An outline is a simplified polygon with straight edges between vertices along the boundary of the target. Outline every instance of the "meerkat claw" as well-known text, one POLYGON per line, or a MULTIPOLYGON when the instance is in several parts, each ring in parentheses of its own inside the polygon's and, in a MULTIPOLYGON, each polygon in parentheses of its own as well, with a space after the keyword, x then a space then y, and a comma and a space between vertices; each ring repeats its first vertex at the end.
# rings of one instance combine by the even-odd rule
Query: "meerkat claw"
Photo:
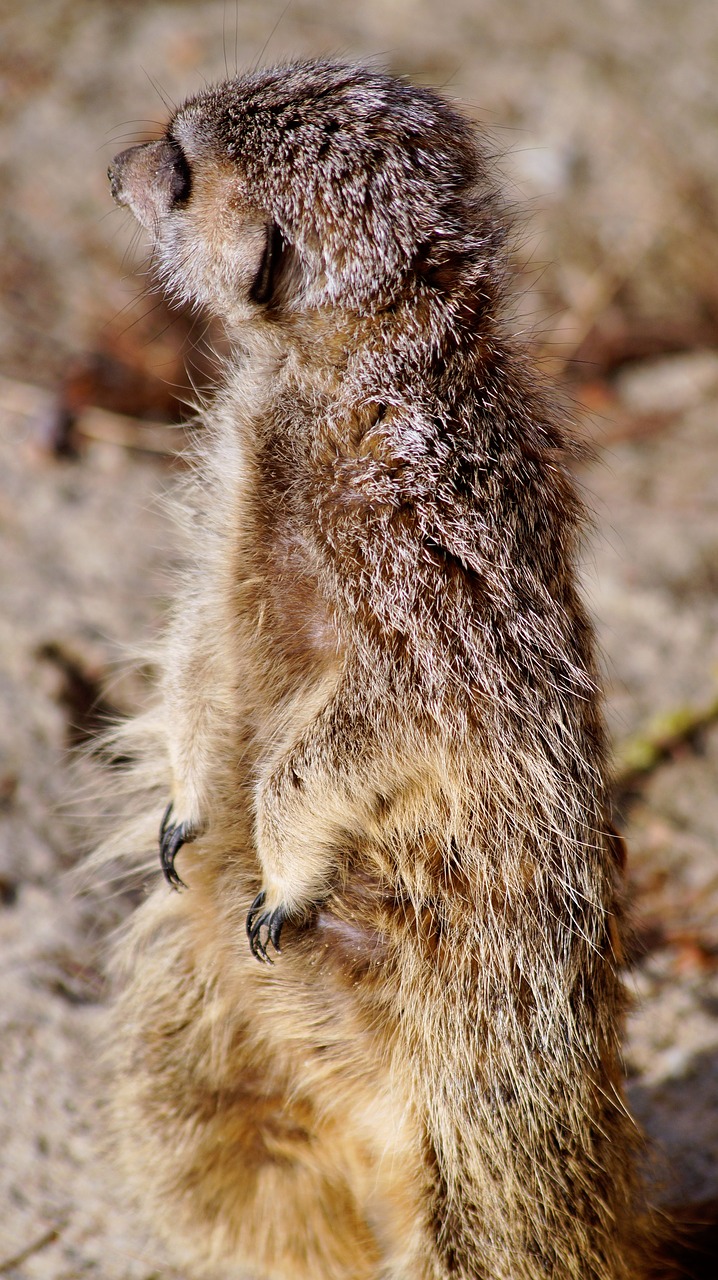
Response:
POLYGON ((176 871, 174 866, 175 858, 181 846, 194 840, 197 833, 194 827, 188 822, 174 824, 169 821, 173 810, 173 802, 170 802, 164 812, 159 833, 160 855, 160 862, 165 879, 172 888, 177 890, 187 887, 176 871))
POLYGON ((287 913, 281 906, 271 910, 259 911, 265 902, 266 894, 263 889, 254 900, 248 912, 246 920, 246 927, 251 951, 255 958, 264 963, 274 963, 266 950, 270 942, 279 955, 281 951, 279 943, 282 929, 287 913), (262 928, 266 929, 266 941, 262 942, 261 933, 262 928))

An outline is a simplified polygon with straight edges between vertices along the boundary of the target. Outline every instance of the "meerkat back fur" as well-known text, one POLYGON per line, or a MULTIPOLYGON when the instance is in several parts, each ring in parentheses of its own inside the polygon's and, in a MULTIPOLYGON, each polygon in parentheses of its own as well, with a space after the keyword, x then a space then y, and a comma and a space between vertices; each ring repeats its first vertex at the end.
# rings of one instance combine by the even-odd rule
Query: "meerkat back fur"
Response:
MULTIPOLYGON (((147 824, 161 827, 162 880, 137 912, 120 950, 118 995, 113 1009, 114 1133, 126 1177, 177 1261, 196 1276, 288 1280, 636 1280, 643 1272, 635 1129, 622 1101, 618 1045, 624 1001, 619 973, 623 927, 619 846, 608 824, 604 736, 591 628, 576 588, 575 558, 584 515, 566 464, 571 441, 503 321, 506 225, 487 159, 472 127, 436 95, 370 69, 320 61, 256 71, 204 92, 177 111, 161 140, 124 151, 109 170, 114 194, 152 233, 158 274, 170 293, 223 319, 232 347, 198 444, 197 470, 184 498, 189 561, 167 633, 156 709, 129 728, 147 824)), ((126 854, 147 852, 134 825, 126 854)))

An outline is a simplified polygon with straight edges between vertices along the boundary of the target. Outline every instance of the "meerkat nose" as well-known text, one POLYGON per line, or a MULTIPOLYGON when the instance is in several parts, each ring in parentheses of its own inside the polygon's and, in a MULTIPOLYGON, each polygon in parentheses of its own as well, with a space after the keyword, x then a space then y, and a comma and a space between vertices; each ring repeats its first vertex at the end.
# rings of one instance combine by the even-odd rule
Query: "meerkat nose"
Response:
POLYGON ((110 164, 107 170, 107 174, 110 184, 111 194, 114 200, 118 201, 120 197, 120 177, 114 164, 110 164))
POLYGON ((119 204, 127 206, 128 202, 123 180, 127 161, 133 153, 140 150, 139 146, 124 150, 115 156, 109 166, 107 171, 112 197, 119 204))

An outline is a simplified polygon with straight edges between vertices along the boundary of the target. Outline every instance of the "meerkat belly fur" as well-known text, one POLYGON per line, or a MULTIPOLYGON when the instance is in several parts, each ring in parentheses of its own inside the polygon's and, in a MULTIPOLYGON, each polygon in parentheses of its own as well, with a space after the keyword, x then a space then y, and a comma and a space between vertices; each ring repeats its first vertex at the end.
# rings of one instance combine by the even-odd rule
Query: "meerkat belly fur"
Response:
MULTIPOLYGON (((644 1275, 635 1161, 636 1131, 622 1104, 618 1043, 622 1020, 620 856, 607 819, 604 738, 590 624, 576 590, 575 559, 583 512, 567 470, 565 430, 503 325, 506 223, 475 131, 439 97, 369 69, 318 61, 258 71, 204 92, 177 111, 161 140, 124 151, 109 170, 114 194, 153 234, 158 274, 170 292, 223 318, 233 347, 199 441, 196 473, 184 498, 190 561, 165 642, 157 707, 130 727, 140 808, 160 839, 165 876, 136 914, 120 951, 120 983, 113 1014, 114 1126, 120 1162, 143 1207, 188 1275, 266 1280, 616 1280, 644 1275)), ((128 857, 147 853, 134 824, 124 840, 128 857)))

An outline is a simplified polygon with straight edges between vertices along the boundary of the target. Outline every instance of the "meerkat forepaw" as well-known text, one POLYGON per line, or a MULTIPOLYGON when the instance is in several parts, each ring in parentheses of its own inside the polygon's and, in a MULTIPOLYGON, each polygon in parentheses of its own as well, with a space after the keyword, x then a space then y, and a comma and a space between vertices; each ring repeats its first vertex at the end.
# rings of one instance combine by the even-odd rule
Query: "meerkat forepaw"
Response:
POLYGON ((288 914, 285 908, 280 905, 272 909, 262 910, 266 897, 266 893, 263 889, 253 901, 246 917, 246 927, 250 948, 255 958, 264 963, 274 963, 266 950, 270 942, 277 953, 282 952, 279 944, 281 931, 288 914), (262 940, 261 933, 263 928, 266 929, 266 940, 262 940))
POLYGON ((164 812, 159 832, 160 862, 164 876, 168 884, 174 889, 187 888, 174 867, 175 858, 180 848, 185 844, 192 842, 200 833, 199 827, 190 821, 174 823, 170 821, 173 810, 174 804, 171 800, 164 812))

